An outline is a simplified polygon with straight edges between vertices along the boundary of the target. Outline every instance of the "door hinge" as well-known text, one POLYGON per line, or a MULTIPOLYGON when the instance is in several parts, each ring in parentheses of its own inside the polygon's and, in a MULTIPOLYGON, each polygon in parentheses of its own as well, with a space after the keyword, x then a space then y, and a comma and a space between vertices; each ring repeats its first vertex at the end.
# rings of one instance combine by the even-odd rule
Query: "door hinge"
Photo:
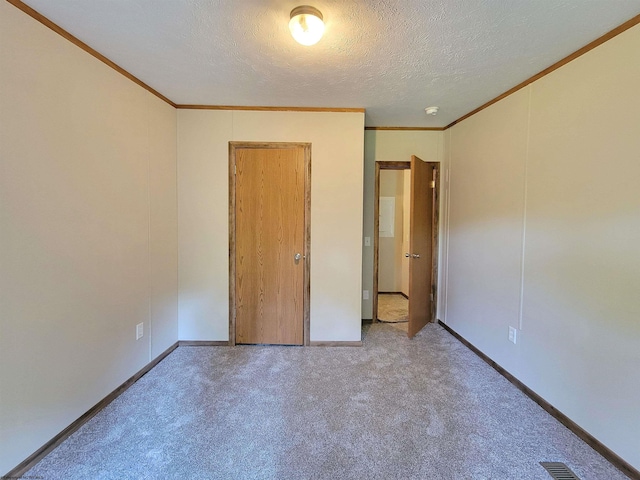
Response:
POLYGON ((234 165, 234 175, 238 174, 237 173, 237 167, 238 166, 234 165))
POLYGON ((432 189, 435 188, 435 180, 432 180, 430 184, 430 186, 432 189))

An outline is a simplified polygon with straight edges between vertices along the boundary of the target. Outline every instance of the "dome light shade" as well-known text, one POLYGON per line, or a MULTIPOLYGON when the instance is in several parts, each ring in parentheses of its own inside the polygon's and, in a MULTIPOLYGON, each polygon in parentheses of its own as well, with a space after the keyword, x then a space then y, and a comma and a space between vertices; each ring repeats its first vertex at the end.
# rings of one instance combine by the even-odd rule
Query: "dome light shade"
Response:
POLYGON ((324 34, 324 26, 323 17, 320 11, 313 7, 309 6, 299 6, 292 10, 290 16, 289 28, 294 39, 299 43, 303 45, 308 46, 316 44, 324 34))

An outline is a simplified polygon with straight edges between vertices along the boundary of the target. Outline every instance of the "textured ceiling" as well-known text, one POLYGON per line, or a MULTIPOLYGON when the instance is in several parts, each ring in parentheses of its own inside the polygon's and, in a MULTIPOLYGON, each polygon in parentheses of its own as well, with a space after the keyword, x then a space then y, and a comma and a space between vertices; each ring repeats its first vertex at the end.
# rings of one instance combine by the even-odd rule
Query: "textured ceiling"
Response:
POLYGON ((366 126, 445 126, 640 13, 640 0, 315 0, 311 2, 291 0, 28 0, 24 2, 176 103, 181 104, 328 107, 366 107, 366 126), (288 31, 289 12, 298 5, 308 3, 322 10, 326 25, 325 35, 314 47, 303 47, 294 41, 288 31), (426 117, 424 107, 438 105, 441 112, 435 117, 426 117))

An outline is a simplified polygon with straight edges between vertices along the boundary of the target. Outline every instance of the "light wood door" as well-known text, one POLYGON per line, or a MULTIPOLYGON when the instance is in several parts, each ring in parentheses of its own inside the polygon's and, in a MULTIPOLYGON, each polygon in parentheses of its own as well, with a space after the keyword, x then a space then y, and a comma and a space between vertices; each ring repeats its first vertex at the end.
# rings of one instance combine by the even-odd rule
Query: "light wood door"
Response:
POLYGON ((235 154, 235 343, 246 344, 302 345, 304 338, 304 303, 306 252, 305 235, 305 146, 288 148, 237 148, 235 154))
POLYGON ((408 334, 410 338, 420 331, 424 326, 432 320, 432 300, 431 296, 433 251, 433 233, 434 191, 431 187, 434 166, 425 162, 413 155, 411 161, 411 191, 410 224, 409 297, 409 311, 408 334))

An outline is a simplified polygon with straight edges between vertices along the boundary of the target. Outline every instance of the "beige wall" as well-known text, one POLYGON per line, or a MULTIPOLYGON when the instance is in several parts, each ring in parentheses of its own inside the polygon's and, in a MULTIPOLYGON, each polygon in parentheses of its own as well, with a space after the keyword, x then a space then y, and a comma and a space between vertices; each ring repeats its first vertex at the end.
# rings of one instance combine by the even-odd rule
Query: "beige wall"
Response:
POLYGON ((640 124, 640 63, 636 61, 640 47, 640 27, 637 26, 451 129, 444 141, 451 163, 451 189, 446 320, 449 325, 633 466, 640 469, 640 304, 640 136, 637 129, 640 124), (519 328, 518 344, 508 342, 508 326, 519 328))
POLYGON ((0 474, 9 471, 161 352, 177 340, 177 224, 175 203, 176 189, 176 110, 5 2, 0 2, 0 261, 0 474), (143 321, 146 335, 136 342, 135 325, 143 321))
POLYGON ((197 340, 228 340, 228 292, 228 141, 312 142, 311 179, 311 326, 310 333, 311 341, 359 341, 361 333, 362 210, 364 114, 360 113, 260 112, 180 110, 178 116, 179 295, 180 339, 197 340))
MULTIPOLYGON (((408 131, 366 130, 364 139, 365 143, 364 190, 364 209, 363 236, 371 238, 371 246, 364 246, 363 251, 362 288, 373 293, 373 247, 374 213, 375 181, 375 161, 410 161, 412 155, 416 155, 425 161, 440 162, 443 174, 447 167, 446 160, 444 156, 444 132, 438 131, 408 131)), ((372 319, 372 294, 368 300, 362 300, 362 315, 364 319, 372 319)), ((445 199, 444 179, 441 183, 441 210, 443 207, 445 199)), ((439 290, 439 296, 444 295, 443 290, 439 290)), ((439 301, 439 311, 444 302, 439 301)), ((441 243, 441 259, 443 245, 441 243)), ((438 318, 442 318, 439 313, 438 318)))
POLYGON ((380 197, 393 197, 395 201, 394 228, 394 237, 379 237, 379 276, 378 291, 383 292, 400 292, 402 288, 402 257, 404 215, 404 176, 402 170, 384 170, 380 172, 380 197))
POLYGON ((362 289, 373 290, 373 249, 361 246, 363 235, 373 239, 374 161, 407 161, 413 153, 428 161, 441 161, 441 237, 440 304, 438 316, 635 467, 640 469, 640 369, 640 301, 640 197, 638 193, 640 138, 636 132, 640 121, 640 65, 634 61, 640 48, 640 26, 633 29, 446 132, 367 131, 363 137, 363 114, 181 111, 178 124, 175 110, 8 4, 0 2, 0 440, 0 474, 11 469, 178 339, 227 340, 228 331, 228 141, 312 141, 312 195, 311 340, 360 340, 360 318, 371 318, 371 301, 360 301, 362 289), (517 345, 507 341, 507 326, 519 328, 517 345), (144 322, 145 338, 135 341, 135 324, 144 322), (179 189, 176 185, 176 147, 179 151, 179 189), (178 275, 180 324, 178 328, 178 275))

